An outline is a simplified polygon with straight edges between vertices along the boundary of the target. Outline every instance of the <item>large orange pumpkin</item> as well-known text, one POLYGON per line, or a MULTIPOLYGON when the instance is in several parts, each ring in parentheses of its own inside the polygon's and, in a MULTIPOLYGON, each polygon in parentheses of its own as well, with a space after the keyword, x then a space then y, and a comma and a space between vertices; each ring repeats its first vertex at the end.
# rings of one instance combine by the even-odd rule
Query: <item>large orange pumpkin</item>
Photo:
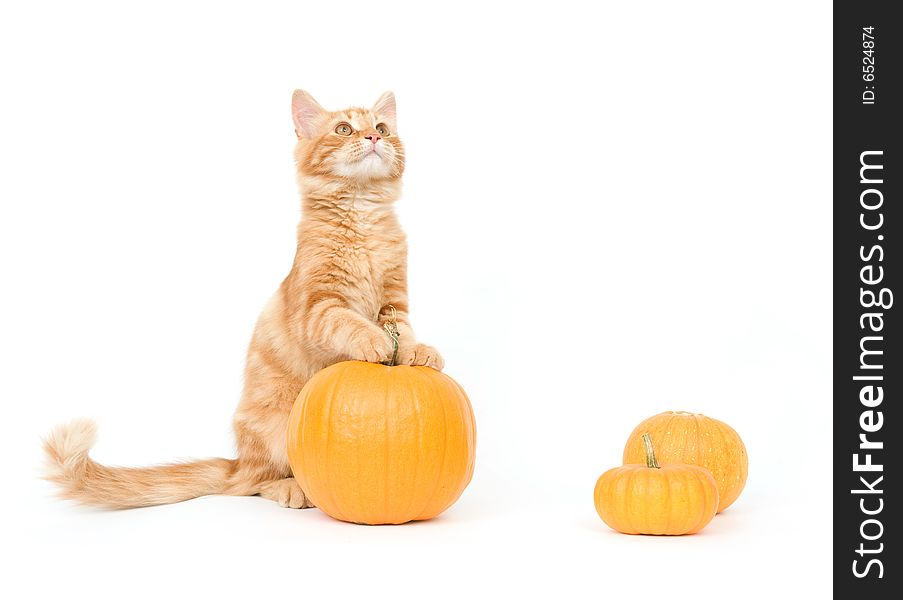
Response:
POLYGON ((735 430, 723 422, 700 414, 668 411, 647 419, 635 428, 627 442, 623 456, 623 464, 641 464, 645 462, 645 452, 642 435, 648 431, 655 446, 657 456, 660 464, 681 463, 701 466, 710 470, 718 485, 720 500, 717 512, 723 511, 735 501, 745 485, 748 472, 748 459, 745 445, 735 430))
POLYGON ((638 465, 630 464, 609 470, 598 479, 594 492, 595 507, 599 515, 606 524, 617 531, 630 534, 679 535, 696 533, 711 521, 715 514, 718 504, 718 492, 716 483, 712 475, 707 469, 693 465, 681 464, 667 464, 659 466, 648 435, 643 435, 646 464, 638 465))
POLYGON ((288 454, 293 473, 300 486, 316 506, 336 519, 363 524, 396 524, 435 517, 456 501, 471 480, 475 453, 475 423, 469 400, 459 385, 449 376, 428 367, 392 366, 355 361, 333 364, 317 373, 303 388, 290 414, 288 430, 288 454))

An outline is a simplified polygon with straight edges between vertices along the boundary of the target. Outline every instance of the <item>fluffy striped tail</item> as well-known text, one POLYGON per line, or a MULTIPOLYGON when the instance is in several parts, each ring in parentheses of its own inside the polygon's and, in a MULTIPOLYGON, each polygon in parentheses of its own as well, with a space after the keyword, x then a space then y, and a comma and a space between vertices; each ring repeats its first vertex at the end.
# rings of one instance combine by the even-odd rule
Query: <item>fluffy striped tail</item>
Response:
POLYGON ((131 508, 174 503, 206 495, 224 493, 229 479, 237 467, 237 460, 218 458, 142 468, 113 468, 96 463, 87 455, 96 438, 96 425, 89 420, 77 420, 55 429, 44 441, 44 449, 47 457, 45 478, 61 486, 61 496, 89 505, 112 508, 131 508))

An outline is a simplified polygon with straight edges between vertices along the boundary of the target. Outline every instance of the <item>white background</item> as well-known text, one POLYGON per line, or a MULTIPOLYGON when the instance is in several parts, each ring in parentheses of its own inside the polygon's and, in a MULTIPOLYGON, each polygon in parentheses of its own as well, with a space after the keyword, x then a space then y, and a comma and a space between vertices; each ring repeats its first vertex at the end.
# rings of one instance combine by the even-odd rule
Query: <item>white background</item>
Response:
POLYGON ((831 14, 826 3, 526 3, 394 4, 386 1, 239 6, 228 3, 5 3, 0 12, 0 188, 2 480, 5 597, 239 597, 485 597, 489 593, 576 597, 756 598, 775 590, 816 599, 830 594, 831 474, 831 14), (112 464, 138 465, 189 457, 232 456, 231 412, 239 397, 244 353, 257 313, 291 266, 299 204, 293 175, 290 97, 294 87, 307 88, 326 108, 371 104, 385 89, 395 90, 409 159, 399 214, 409 235, 412 318, 420 337, 443 350, 448 372, 468 390, 478 418, 478 457, 474 481, 457 504, 433 522, 394 527, 361 527, 333 521, 317 510, 291 511, 259 498, 206 498, 159 508, 110 512, 67 506, 39 478, 39 436, 75 415, 96 418, 101 432, 93 457, 112 464), (680 538, 631 537, 611 532, 596 516, 590 496, 597 476, 619 463, 626 436, 641 419, 664 410, 700 411, 733 424, 749 447, 750 477, 742 497, 699 535, 680 538))

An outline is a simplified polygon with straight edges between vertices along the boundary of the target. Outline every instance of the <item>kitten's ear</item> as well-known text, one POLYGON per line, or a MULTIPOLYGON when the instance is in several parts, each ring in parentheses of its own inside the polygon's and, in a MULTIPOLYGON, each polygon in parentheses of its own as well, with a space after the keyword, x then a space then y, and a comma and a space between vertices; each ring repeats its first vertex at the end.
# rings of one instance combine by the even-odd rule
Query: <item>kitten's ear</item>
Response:
POLYGON ((394 132, 396 124, 396 103, 394 93, 390 91, 383 93, 373 106, 371 110, 375 115, 378 115, 384 119, 394 132))
POLYGON ((315 135, 317 123, 322 115, 326 112, 309 93, 303 90, 297 89, 293 92, 292 101, 292 115, 296 134, 298 138, 311 138, 315 135))

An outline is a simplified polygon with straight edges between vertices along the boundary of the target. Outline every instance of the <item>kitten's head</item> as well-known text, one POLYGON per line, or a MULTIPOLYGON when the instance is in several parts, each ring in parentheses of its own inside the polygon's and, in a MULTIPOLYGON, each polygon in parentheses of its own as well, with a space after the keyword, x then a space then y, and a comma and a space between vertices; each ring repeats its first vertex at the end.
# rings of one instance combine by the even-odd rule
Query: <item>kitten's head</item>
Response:
POLYGON ((363 183, 399 179, 404 169, 404 149, 396 133, 396 108, 394 95, 390 92, 384 93, 370 109, 354 108, 331 112, 324 109, 304 90, 295 90, 292 101, 292 113, 297 137, 296 158, 301 175, 316 175, 353 181, 363 183))

